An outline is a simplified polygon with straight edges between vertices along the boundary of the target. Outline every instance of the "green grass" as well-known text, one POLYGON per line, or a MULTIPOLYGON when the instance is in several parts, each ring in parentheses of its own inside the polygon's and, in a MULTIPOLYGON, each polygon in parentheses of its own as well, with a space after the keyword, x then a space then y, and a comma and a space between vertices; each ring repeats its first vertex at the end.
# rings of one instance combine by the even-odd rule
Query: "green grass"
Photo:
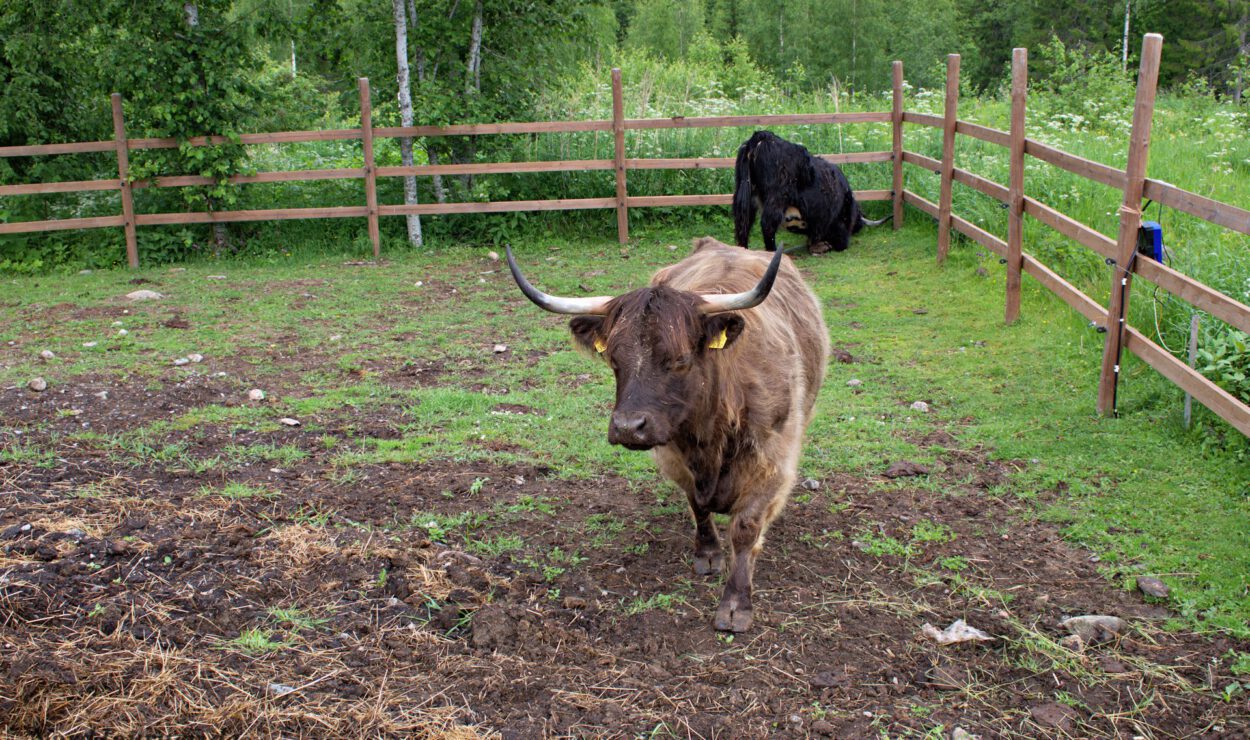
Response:
POLYGON ((222 642, 223 647, 235 649, 250 655, 257 656, 269 654, 287 647, 285 642, 273 639, 273 632, 256 628, 249 628, 242 631, 238 637, 222 642))
POLYGON ((301 630, 314 631, 322 629, 330 620, 326 618, 319 618, 313 617, 302 610, 294 607, 285 608, 281 607, 276 607, 269 610, 270 617, 281 626, 288 626, 293 631, 297 632, 301 630))
POLYGON ((232 481, 220 486, 202 486, 199 490, 200 495, 207 496, 215 495, 232 500, 240 500, 256 498, 274 498, 280 495, 277 491, 268 488, 232 481))

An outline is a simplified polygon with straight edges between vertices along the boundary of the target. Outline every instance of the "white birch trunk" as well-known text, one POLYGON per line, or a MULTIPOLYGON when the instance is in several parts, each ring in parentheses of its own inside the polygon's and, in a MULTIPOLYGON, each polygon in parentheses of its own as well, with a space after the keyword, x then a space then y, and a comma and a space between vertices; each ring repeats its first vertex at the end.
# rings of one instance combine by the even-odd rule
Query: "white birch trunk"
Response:
MULTIPOLYGON (((472 26, 465 84, 465 90, 466 96, 480 94, 481 86, 480 76, 483 8, 482 0, 476 0, 472 26)), ((473 175, 468 173, 463 179, 467 189, 471 190, 473 186, 473 175)), ((469 162, 474 158, 475 150, 475 141, 471 137, 469 145, 469 162)))
MULTIPOLYGON (((408 127, 413 125, 413 116, 407 43, 407 21, 405 9, 406 0, 392 0, 396 37, 397 80, 398 84, 398 102, 402 126, 408 127)), ((410 214, 406 216, 408 237, 410 244, 420 247, 423 241, 419 214, 410 214)), ((412 205, 418 202, 415 176, 404 176, 404 190, 405 204, 412 205)), ((402 165, 413 166, 413 153, 412 140, 409 136, 400 139, 402 165)))
POLYGON ((1125 6, 1124 23, 1122 41, 1122 72, 1127 73, 1128 48, 1130 24, 1131 4, 1131 0, 1125 0, 1125 6))
POLYGON ((466 73, 466 94, 480 91, 481 87, 480 76, 483 9, 482 0, 477 0, 475 10, 471 33, 468 62, 466 73))
POLYGON ((1244 81, 1246 58, 1250 53, 1250 49, 1247 45, 1247 28, 1250 24, 1250 8, 1244 8, 1239 30, 1239 54, 1236 83, 1234 94, 1234 103, 1239 106, 1241 104, 1244 87, 1244 81))

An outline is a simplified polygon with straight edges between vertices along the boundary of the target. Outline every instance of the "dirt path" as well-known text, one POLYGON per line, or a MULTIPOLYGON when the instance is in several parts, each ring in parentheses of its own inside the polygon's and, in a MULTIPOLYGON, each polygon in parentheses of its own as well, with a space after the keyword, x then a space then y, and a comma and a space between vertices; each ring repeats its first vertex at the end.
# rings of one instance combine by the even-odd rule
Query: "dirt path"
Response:
MULTIPOLYGON (((771 533, 757 571, 757 627, 732 639, 709 627, 720 585, 690 573, 691 532, 682 500, 664 488, 644 490, 622 479, 566 480, 545 466, 442 462, 344 467, 335 456, 360 440, 399 437, 394 408, 318 418, 315 425, 258 431, 225 422, 166 432, 161 442, 181 442, 179 460, 73 433, 89 421, 95 430, 120 433, 239 395, 238 380, 195 376, 155 387, 84 378, 74 396, 3 390, 0 414, 23 438, 0 466, 0 723, 13 734, 279 734, 290 736, 438 735, 442 736, 919 737, 948 737, 956 727, 984 737, 1247 737, 1246 695, 1222 696, 1230 682, 1229 651, 1248 646, 1164 629, 1169 612, 1101 579, 1088 553, 1074 549, 1000 491, 1010 468, 938 431, 922 441, 941 461, 929 474, 893 481, 838 476, 796 496, 771 533), (1121 638, 1075 651, 1061 646, 1063 616, 1113 614, 1130 622, 1121 638), (996 637, 992 642, 942 647, 920 636, 922 624, 944 627, 960 618, 996 637)), ((398 366, 377 371, 411 383, 398 366)))

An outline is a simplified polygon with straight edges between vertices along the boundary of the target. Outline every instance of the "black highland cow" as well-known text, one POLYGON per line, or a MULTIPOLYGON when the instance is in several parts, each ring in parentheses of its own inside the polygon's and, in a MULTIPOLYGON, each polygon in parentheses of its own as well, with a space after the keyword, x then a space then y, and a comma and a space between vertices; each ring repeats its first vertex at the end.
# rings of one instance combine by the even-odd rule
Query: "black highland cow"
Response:
POLYGON ((735 166, 735 190, 732 204, 737 245, 747 247, 758 210, 761 215, 761 229, 766 250, 776 251, 776 230, 783 228, 807 236, 809 248, 813 253, 846 250, 851 236, 865 225, 877 226, 886 220, 871 221, 864 218, 845 176, 839 167, 809 153, 805 147, 787 141, 767 131, 757 131, 739 148, 735 166))

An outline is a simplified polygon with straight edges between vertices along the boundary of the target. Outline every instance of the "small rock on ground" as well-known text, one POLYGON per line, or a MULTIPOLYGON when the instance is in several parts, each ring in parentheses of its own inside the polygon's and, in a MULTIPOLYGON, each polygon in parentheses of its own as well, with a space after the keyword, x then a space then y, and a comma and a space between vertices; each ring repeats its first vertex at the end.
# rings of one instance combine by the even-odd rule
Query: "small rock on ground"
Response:
POLYGON ((279 419, 279 423, 287 426, 296 427, 301 425, 300 421, 293 418, 285 417, 279 419))
POLYGON ((1161 580, 1157 578, 1149 576, 1139 576, 1136 580, 1137 587, 1147 595, 1158 598, 1167 598, 1170 592, 1169 587, 1161 580))
POLYGON ((135 301, 139 301, 156 300, 164 298, 164 295, 155 291, 145 289, 133 291, 125 296, 128 300, 135 301))
POLYGON ((497 354, 501 354, 507 351, 507 346, 503 344, 495 344, 492 349, 493 353, 497 354))
POLYGON ((862 385, 862 381, 858 379, 852 379, 847 381, 846 385, 853 388, 858 387, 862 385))
POLYGON ((256 401, 263 401, 266 396, 264 391, 259 389, 253 389, 248 391, 248 396, 249 400, 256 401))
POLYGON ((202 362, 204 358, 203 355, 196 353, 191 354, 187 355, 187 359, 194 363, 198 363, 202 362))
POLYGON ((980 740, 980 736, 971 733, 956 725, 952 731, 951 740, 980 740))
POLYGON ((929 410, 929 406, 926 402, 922 401, 916 401, 910 405, 911 410, 923 413, 927 413, 929 410))
POLYGON ((27 386, 30 390, 37 392, 41 392, 47 389, 48 385, 47 381, 41 377, 35 377, 28 381, 27 386))
POLYGON ((189 364, 192 361, 186 357, 181 357, 176 359, 172 362, 176 366, 181 366, 189 364))
POLYGON ((821 482, 812 478, 807 478, 801 484, 804 489, 811 491, 819 490, 821 486, 821 482))
POLYGON ((52 360, 57 356, 51 351, 45 349, 40 352, 41 359, 45 360, 52 360))

